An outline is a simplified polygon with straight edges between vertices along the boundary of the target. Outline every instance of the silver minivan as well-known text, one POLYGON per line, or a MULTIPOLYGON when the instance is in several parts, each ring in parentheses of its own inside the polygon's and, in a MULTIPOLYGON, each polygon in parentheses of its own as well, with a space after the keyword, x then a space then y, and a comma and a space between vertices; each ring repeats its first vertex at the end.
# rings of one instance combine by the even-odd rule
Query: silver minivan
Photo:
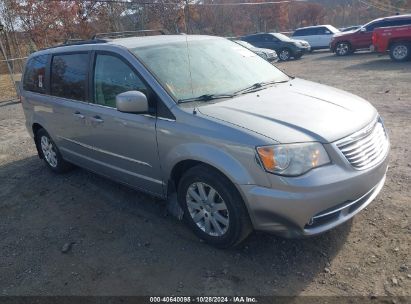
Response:
POLYGON ((240 243, 254 230, 270 232, 285 237, 304 237, 320 234, 348 220, 367 206, 377 196, 384 184, 388 161, 389 141, 381 118, 374 107, 364 99, 334 88, 288 76, 249 50, 229 40, 211 36, 163 35, 156 36, 93 40, 43 50, 30 55, 22 80, 21 97, 28 131, 32 135, 40 157, 53 172, 60 173, 69 170, 74 164, 164 199, 176 196, 187 223, 199 237, 218 247, 229 247, 240 243))

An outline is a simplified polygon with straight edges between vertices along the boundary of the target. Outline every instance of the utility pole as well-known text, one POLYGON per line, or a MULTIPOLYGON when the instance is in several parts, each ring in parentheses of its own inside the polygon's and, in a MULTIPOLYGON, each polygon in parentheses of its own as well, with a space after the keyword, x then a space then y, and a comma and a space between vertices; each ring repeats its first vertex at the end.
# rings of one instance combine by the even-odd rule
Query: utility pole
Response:
POLYGON ((186 34, 189 34, 190 15, 189 4, 189 0, 185 0, 185 18, 186 30, 186 34))

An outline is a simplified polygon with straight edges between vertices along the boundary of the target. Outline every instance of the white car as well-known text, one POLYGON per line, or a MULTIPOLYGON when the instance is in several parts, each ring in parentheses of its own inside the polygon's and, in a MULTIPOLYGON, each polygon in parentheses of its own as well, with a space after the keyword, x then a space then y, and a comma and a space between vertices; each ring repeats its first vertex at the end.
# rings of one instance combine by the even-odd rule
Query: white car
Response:
POLYGON ((318 26, 313 26, 301 28, 297 29, 292 35, 292 39, 299 39, 307 41, 311 46, 312 50, 324 49, 328 49, 332 38, 334 34, 341 31, 331 25, 320 25, 318 26))

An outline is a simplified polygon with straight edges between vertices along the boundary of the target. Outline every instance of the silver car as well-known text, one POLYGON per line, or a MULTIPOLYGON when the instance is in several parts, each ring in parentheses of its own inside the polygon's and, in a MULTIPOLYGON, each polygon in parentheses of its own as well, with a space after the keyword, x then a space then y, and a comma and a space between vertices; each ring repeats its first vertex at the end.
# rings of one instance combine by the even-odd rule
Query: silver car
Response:
POLYGON ((255 229, 287 237, 302 237, 320 234, 347 221, 371 203, 383 186, 387 170, 389 142, 382 120, 373 106, 362 98, 337 89, 288 76, 252 52, 222 38, 206 36, 165 35, 92 41, 42 50, 30 55, 22 81, 21 96, 28 131, 33 137, 40 157, 53 172, 60 173, 69 170, 74 164, 164 199, 176 196, 187 223, 199 237, 216 246, 227 247, 237 245, 255 229))
POLYGON ((234 40, 234 42, 248 49, 264 59, 270 62, 277 62, 278 60, 278 56, 276 52, 276 51, 269 49, 255 47, 249 43, 245 41, 241 40, 234 40))

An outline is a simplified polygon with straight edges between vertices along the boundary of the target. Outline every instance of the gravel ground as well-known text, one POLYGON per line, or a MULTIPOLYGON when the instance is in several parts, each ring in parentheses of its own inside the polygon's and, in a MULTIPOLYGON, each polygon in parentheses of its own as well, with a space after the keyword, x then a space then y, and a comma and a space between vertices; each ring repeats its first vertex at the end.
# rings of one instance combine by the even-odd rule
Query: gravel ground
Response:
POLYGON ((390 168, 384 190, 371 205, 349 222, 319 237, 303 240, 287 240, 257 232, 240 248, 229 250, 217 250, 198 240, 180 221, 166 216, 165 203, 78 168, 66 175, 53 175, 37 157, 34 146, 25 129, 21 104, 0 102, 0 295, 240 295, 386 295, 411 296, 410 226, 411 168, 410 140, 411 136, 411 62, 399 64, 373 54, 360 54, 345 58, 338 58, 328 53, 316 53, 299 60, 277 65, 292 75, 342 88, 370 100, 385 119, 392 143, 390 168))

